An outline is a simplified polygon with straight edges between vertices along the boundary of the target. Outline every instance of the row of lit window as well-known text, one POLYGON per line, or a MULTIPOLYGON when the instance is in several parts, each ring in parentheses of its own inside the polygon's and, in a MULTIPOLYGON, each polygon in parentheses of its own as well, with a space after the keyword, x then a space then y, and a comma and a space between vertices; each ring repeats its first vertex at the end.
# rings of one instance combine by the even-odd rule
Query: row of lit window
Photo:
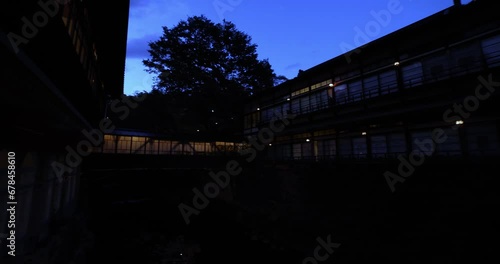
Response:
POLYGON ((70 2, 64 6, 62 17, 63 22, 67 28, 70 37, 75 48, 76 53, 79 57, 80 62, 84 70, 87 71, 87 77, 91 85, 94 85, 96 78, 95 60, 97 60, 97 54, 95 44, 90 42, 88 38, 89 34, 82 23, 88 23, 86 8, 83 12, 84 19, 80 19, 77 3, 70 2))
MULTIPOLYGON (((292 138, 300 138, 301 142, 294 141, 289 143, 279 143, 269 144, 271 148, 269 154, 278 158, 283 157, 291 157, 296 158, 316 156, 342 156, 365 157, 368 153, 368 136, 366 132, 361 132, 359 136, 344 136, 336 138, 313 140, 306 133, 292 138)), ((458 131, 451 128, 443 128, 446 136, 446 141, 440 144, 436 144, 434 151, 428 151, 424 154, 430 155, 434 152, 438 154, 451 156, 456 155, 461 155, 462 151, 461 145, 461 141, 466 140, 468 153, 473 154, 500 154, 500 144, 497 133, 497 127, 493 124, 488 125, 467 127, 464 135, 465 139, 460 138, 458 131)), ((372 157, 385 157, 388 153, 401 154, 408 152, 405 134, 400 132, 394 133, 370 135, 370 145, 372 157)), ((432 138, 432 130, 411 131, 411 151, 422 151, 420 146, 415 143, 432 138)))
POLYGON ((111 153, 154 154, 178 154, 176 153, 192 154, 196 152, 235 152, 247 147, 247 145, 243 143, 225 142, 220 141, 214 142, 195 142, 183 143, 178 141, 164 140, 160 140, 148 137, 121 136, 111 135, 105 135, 104 142, 102 148, 97 148, 94 150, 98 152, 111 153))
MULTIPOLYGON (((401 68, 402 79, 404 87, 408 88, 422 85, 424 81, 428 83, 463 74, 481 70, 481 55, 489 67, 495 67, 500 65, 500 34, 484 39, 480 42, 467 43, 452 48, 450 52, 442 52, 425 57, 420 60, 411 62, 401 68)), ((335 104, 341 104, 361 100, 395 92, 398 91, 397 73, 395 69, 391 69, 378 73, 369 74, 362 79, 342 83, 335 85, 333 95, 330 91, 316 93, 296 99, 291 100, 287 97, 287 101, 291 101, 291 113, 305 113, 321 109, 327 106, 328 100, 335 95, 335 104)), ((282 105, 266 108, 263 112, 263 121, 269 121, 273 116, 274 112, 286 113, 289 108, 288 103, 283 103, 282 105)), ((311 90, 327 86, 334 86, 330 79, 311 86, 311 90)), ((309 92, 309 88, 303 88, 292 93, 292 97, 309 92)), ((399 67, 400 63, 393 64, 399 67)))

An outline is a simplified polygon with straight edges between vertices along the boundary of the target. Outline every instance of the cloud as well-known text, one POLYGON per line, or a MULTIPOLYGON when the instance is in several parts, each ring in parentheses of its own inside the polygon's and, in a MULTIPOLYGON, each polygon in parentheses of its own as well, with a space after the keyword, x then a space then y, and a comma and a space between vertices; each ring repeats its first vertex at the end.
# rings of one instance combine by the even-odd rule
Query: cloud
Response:
POLYGON ((139 38, 129 39, 127 43, 127 58, 132 58, 145 59, 149 58, 149 54, 148 50, 149 48, 148 43, 151 41, 155 41, 159 39, 160 35, 158 34, 149 34, 139 38))
POLYGON ((301 63, 293 63, 295 64, 291 64, 285 67, 285 70, 291 70, 299 68, 301 65, 301 63))

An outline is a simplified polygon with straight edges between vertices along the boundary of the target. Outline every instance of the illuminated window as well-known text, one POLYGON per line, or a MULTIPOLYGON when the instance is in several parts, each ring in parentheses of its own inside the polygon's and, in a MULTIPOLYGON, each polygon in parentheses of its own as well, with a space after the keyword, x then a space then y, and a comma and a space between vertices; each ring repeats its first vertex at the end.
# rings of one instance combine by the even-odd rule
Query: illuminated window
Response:
POLYGON ((311 86, 311 90, 312 90, 323 87, 327 86, 332 83, 332 80, 330 79, 313 85, 311 86))
POLYGON ((145 145, 146 150, 146 154, 158 154, 158 140, 153 139, 149 138, 147 138, 145 145))
POLYGON ((291 96, 293 97, 307 92, 309 91, 309 88, 307 87, 293 92, 292 92, 291 96))
POLYGON ((112 135, 104 135, 104 139, 103 150, 104 153, 114 153, 116 149, 116 136, 112 135))
POLYGON ((171 154, 171 148, 172 146, 170 141, 160 140, 158 144, 159 144, 159 154, 171 154))
POLYGON ((117 153, 130 153, 131 147, 131 137, 129 136, 118 136, 117 147, 117 153))
POLYGON ((144 137, 132 137, 131 153, 136 154, 144 154, 145 150, 145 146, 146 138, 144 137))

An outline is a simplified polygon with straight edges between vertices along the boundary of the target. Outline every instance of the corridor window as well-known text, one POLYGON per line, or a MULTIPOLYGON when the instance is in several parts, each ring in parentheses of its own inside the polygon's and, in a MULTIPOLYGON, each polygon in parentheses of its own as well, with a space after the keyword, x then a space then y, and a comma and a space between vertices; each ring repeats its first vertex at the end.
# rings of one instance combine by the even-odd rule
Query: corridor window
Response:
POLYGON ((353 153, 355 158, 366 158, 367 152, 367 148, 366 137, 356 137, 358 138, 353 138, 352 141, 353 153))
POLYGON ((493 67, 500 66, 500 35, 498 35, 486 39, 482 41, 482 46, 483 52, 486 62, 487 63, 489 67, 493 67))
POLYGON ((428 156, 430 156, 434 154, 436 146, 435 145, 434 141, 432 140, 432 136, 431 131, 424 131, 412 132, 412 151, 414 151, 417 153, 423 153, 428 156), (433 142, 431 143, 427 144, 429 143, 427 142, 433 142))
POLYGON ((301 144, 299 143, 295 144, 293 144, 293 158, 296 159, 301 159, 302 157, 302 151, 301 144))
POLYGON ((131 152, 133 154, 144 154, 145 148, 145 137, 132 137, 132 141, 131 152))
POLYGON ((310 106, 309 100, 309 96, 305 96, 301 98, 300 99, 301 109, 301 113, 306 113, 310 111, 309 105, 310 106))
POLYGON ((424 78, 426 82, 431 82, 435 81, 442 80, 448 77, 449 73, 449 69, 448 56, 444 51, 439 53, 435 54, 429 56, 423 60, 423 64, 424 78))
POLYGON ((346 84, 342 84, 340 85, 339 85, 334 88, 336 100, 336 103, 341 104, 342 104, 346 103, 347 99, 347 86, 346 84))
POLYGON ((388 152, 391 153, 398 154, 402 154, 406 152, 407 151, 406 144, 406 138, 404 134, 402 133, 392 133, 388 135, 387 136, 388 148, 388 152))
POLYGON ((106 153, 115 153, 116 145, 116 140, 117 136, 113 135, 105 135, 104 138, 103 152, 106 153))
POLYGON ((361 80, 359 80, 348 84, 348 92, 350 101, 358 101, 362 99, 362 84, 361 80))
POLYGON ((364 84, 364 96, 365 98, 369 98, 378 96, 379 88, 378 77, 379 76, 376 75, 372 76, 364 78, 363 82, 364 84))
POLYGON ((384 155, 388 152, 387 145, 386 136, 384 135, 380 135, 376 136, 371 136, 372 156, 375 158, 383 158, 387 155, 384 155))
POLYGON ((336 142, 333 138, 332 140, 328 140, 320 141, 318 143, 318 155, 325 158, 331 158, 335 157, 336 153, 336 142))
POLYGON ((445 130, 444 128, 444 134, 446 135, 446 139, 443 143, 437 144, 437 152, 439 155, 448 156, 454 156, 461 155, 461 151, 460 140, 458 132, 458 130, 454 130, 450 128, 446 128, 445 130))
POLYGON ((451 74, 457 76, 480 70, 481 64, 481 58, 480 53, 481 49, 478 42, 476 42, 471 44, 470 43, 463 45, 458 46, 451 49, 451 55, 452 65, 451 74))
POLYGON ((291 108, 291 112, 295 114, 295 113, 299 113, 300 111, 300 99, 292 99, 291 108))
POLYGON ((352 154, 352 150, 351 139, 349 138, 343 138, 339 139, 339 146, 338 153, 339 151, 339 156, 344 157, 350 157, 352 154))
POLYGON ((389 71, 381 73, 379 76, 379 80, 380 84, 381 94, 388 94, 397 91, 397 82, 396 71, 394 70, 389 70, 389 71))
POLYGON ((159 143, 159 154, 171 154, 171 146, 172 146, 170 141, 160 140, 159 143))
POLYGON ((421 62, 414 62, 410 64, 403 67, 402 68, 402 72, 403 84, 405 88, 409 88, 421 85, 423 80, 423 73, 422 66, 421 62))
POLYGON ((146 154, 157 154, 158 152, 158 141, 154 139, 150 138, 148 138, 146 142, 146 154))
POLYGON ((117 153, 130 153, 131 147, 131 137, 129 136, 118 136, 117 149, 117 153))
POLYGON ((475 156, 492 155, 496 155, 500 154, 500 147, 497 129, 494 124, 488 124, 486 125, 467 127, 466 132, 467 137, 468 149, 470 155, 475 156))

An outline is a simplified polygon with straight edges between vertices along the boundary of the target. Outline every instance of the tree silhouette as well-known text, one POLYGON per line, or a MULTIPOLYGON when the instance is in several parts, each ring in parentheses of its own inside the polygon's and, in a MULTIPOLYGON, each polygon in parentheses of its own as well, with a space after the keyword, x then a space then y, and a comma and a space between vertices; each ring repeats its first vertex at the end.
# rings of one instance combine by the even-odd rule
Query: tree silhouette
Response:
POLYGON ((258 45, 251 43, 251 37, 241 31, 237 30, 234 24, 225 20, 221 23, 214 23, 204 16, 194 16, 180 22, 172 28, 163 27, 163 35, 157 40, 149 43, 150 58, 143 60, 147 72, 156 74, 154 89, 162 93, 182 109, 182 116, 190 122, 198 123, 204 131, 223 131, 227 132, 241 129, 242 106, 245 98, 250 95, 272 87, 278 82, 282 82, 285 78, 281 76, 276 76, 267 59, 259 60, 256 51, 258 45))

